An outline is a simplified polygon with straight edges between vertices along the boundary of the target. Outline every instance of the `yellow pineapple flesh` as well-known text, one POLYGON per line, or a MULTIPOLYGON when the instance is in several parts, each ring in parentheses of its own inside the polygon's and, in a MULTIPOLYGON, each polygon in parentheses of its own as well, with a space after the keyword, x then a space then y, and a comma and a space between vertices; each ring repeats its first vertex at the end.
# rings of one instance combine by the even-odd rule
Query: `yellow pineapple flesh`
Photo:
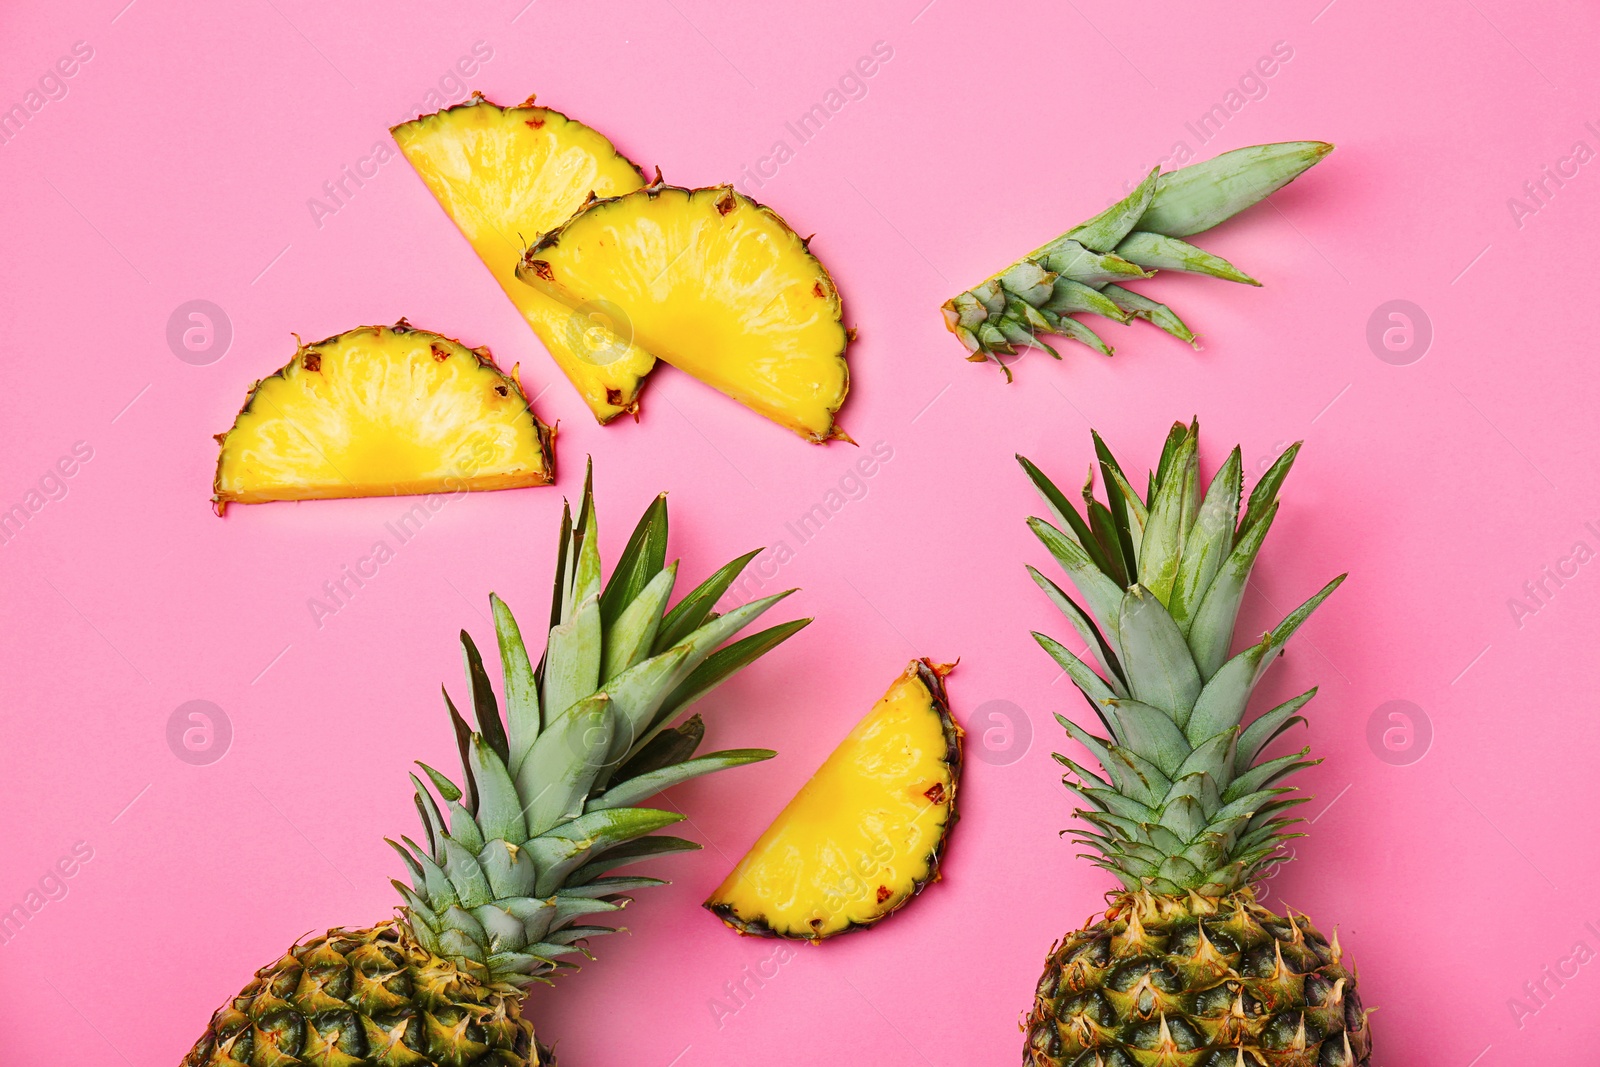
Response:
POLYGON ((775 213, 726 186, 693 190, 657 184, 619 197, 597 201, 535 243, 524 255, 518 274, 529 286, 577 309, 602 309, 609 320, 625 324, 644 349, 815 443, 842 436, 834 421, 848 391, 849 375, 845 354, 853 333, 843 326, 840 297, 827 271, 798 236, 775 213))
POLYGON ((476 96, 473 101, 396 126, 392 131, 397 144, 601 423, 638 409, 638 393, 655 360, 623 333, 612 331, 603 314, 580 313, 515 280, 516 266, 527 245, 574 214, 592 194, 602 197, 621 195, 644 185, 640 172, 600 133, 553 110, 531 104, 505 109, 476 96))
POLYGON ((870 926, 903 906, 938 876, 939 858, 956 819, 955 802, 961 764, 961 731, 949 713, 942 677, 951 668, 914 660, 788 805, 704 905, 739 933, 817 941, 870 926))
POLYGON ((473 350, 440 335, 413 328, 403 321, 393 327, 361 327, 311 345, 301 344, 287 366, 255 384, 232 428, 217 438, 221 445, 214 486, 217 509, 232 503, 490 490, 550 484, 554 476, 550 429, 539 422, 515 378, 498 370, 485 350, 473 350))

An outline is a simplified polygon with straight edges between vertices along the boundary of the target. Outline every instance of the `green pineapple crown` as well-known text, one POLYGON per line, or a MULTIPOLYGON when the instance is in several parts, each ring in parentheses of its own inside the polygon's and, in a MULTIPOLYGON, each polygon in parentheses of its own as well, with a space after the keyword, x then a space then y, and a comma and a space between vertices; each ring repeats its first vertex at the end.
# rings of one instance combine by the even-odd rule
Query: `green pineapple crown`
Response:
POLYGON ((1251 146, 1163 174, 1155 167, 1130 195, 942 306, 947 324, 968 350, 970 362, 997 362, 1010 382, 1012 372, 999 357, 1016 353, 1017 346, 1037 348, 1058 359, 1056 350, 1038 336, 1055 333, 1110 357, 1113 349, 1072 314, 1091 313, 1125 324, 1138 317, 1193 345, 1196 336, 1169 307, 1124 288, 1124 283, 1152 276, 1157 269, 1194 273, 1252 285, 1262 284, 1225 260, 1179 239, 1210 229, 1282 188, 1333 150, 1331 143, 1308 141, 1251 146))
POLYGON ((1064 755, 1054 757, 1071 771, 1062 781, 1089 805, 1075 812, 1088 826, 1071 831, 1092 863, 1111 871, 1129 891, 1222 896, 1248 886, 1276 861, 1296 819, 1286 812, 1306 800, 1281 781, 1313 763, 1308 748, 1269 760, 1264 751, 1283 731, 1306 721, 1298 713, 1317 692, 1314 687, 1243 724, 1251 693, 1294 632, 1346 577, 1336 577, 1254 644, 1229 659, 1238 612, 1249 574, 1279 507, 1277 493, 1301 445, 1297 442, 1281 454, 1251 491, 1241 519, 1242 452, 1236 446, 1201 497, 1198 467, 1198 423, 1173 425, 1142 499, 1097 433, 1092 434, 1106 500, 1095 499, 1093 465, 1083 491, 1083 514, 1029 459, 1017 457, 1060 525, 1030 517, 1031 529, 1073 580, 1088 610, 1032 566, 1029 574, 1079 633, 1096 668, 1045 634, 1032 635, 1079 687, 1109 736, 1096 736, 1058 713, 1057 720, 1099 763, 1103 777, 1064 755))
POLYGON ((687 705, 812 621, 795 619, 734 641, 733 637, 793 590, 758 599, 719 616, 712 607, 756 553, 734 559, 668 609, 678 565, 665 562, 668 521, 665 493, 647 509, 602 588, 590 467, 577 520, 564 508, 547 645, 535 668, 511 611, 496 595, 490 598, 502 666, 505 716, 473 639, 463 630, 461 640, 474 729, 444 694, 462 758, 462 784, 419 762, 433 789, 412 774, 424 841, 391 841, 411 873, 410 885, 396 879, 406 921, 421 946, 492 981, 523 989, 574 963, 563 957, 587 955, 587 940, 615 930, 594 921, 628 904, 627 894, 664 881, 608 873, 650 857, 700 848, 691 841, 656 833, 685 816, 639 805, 677 783, 708 773, 773 757, 772 750, 739 749, 694 756, 705 729, 698 715, 673 726, 687 705))

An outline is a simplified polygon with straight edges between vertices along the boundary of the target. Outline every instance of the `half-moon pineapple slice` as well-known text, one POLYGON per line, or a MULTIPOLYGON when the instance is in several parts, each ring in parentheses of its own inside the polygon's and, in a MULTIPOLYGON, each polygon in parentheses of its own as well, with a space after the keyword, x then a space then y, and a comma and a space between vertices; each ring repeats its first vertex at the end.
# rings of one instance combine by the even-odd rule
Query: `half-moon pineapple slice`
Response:
POLYGON ((530 285, 574 308, 604 309, 610 319, 627 325, 642 348, 816 443, 843 436, 833 420, 848 391, 849 376, 845 353, 853 333, 843 326, 840 298, 831 277, 803 240, 772 211, 726 186, 693 190, 658 184, 622 196, 596 201, 536 242, 524 255, 517 275, 530 285))
POLYGON ((961 767, 961 730, 949 711, 943 679, 951 667, 914 660, 794 798, 704 905, 741 934, 817 941, 870 926, 901 907, 939 876, 939 861, 956 817, 955 802, 961 767))
POLYGON ((453 340, 414 328, 403 320, 398 325, 361 327, 314 344, 300 344, 292 360, 276 373, 254 384, 231 430, 216 437, 221 446, 213 491, 219 513, 229 503, 489 490, 550 484, 553 480, 552 432, 535 417, 517 379, 498 370, 486 349, 470 349, 453 340))
POLYGON ((391 132, 402 151, 602 424, 638 409, 638 393, 655 360, 623 333, 613 332, 603 312, 578 312, 515 280, 516 267, 527 244, 571 216, 592 194, 613 197, 644 186, 642 174, 602 134, 558 112, 531 104, 504 109, 476 95, 472 101, 394 127, 391 132))

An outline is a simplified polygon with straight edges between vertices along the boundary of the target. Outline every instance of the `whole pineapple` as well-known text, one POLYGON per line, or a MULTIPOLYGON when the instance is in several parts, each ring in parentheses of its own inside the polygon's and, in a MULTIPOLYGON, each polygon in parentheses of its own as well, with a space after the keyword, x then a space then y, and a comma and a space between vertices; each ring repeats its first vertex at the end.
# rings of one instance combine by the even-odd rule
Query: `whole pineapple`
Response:
POLYGON ((725 644, 787 593, 756 600, 718 617, 711 609, 754 553, 732 561, 666 611, 678 565, 666 565, 667 513, 664 495, 645 513, 603 589, 592 494, 587 481, 577 521, 564 514, 545 655, 534 667, 509 607, 490 596, 504 675, 505 718, 473 640, 461 633, 474 730, 444 696, 463 760, 460 783, 420 763, 433 789, 412 775, 423 834, 394 844, 410 873, 410 883, 394 882, 404 901, 397 918, 366 929, 335 929, 292 948, 221 1008, 184 1061, 185 1067, 425 1067, 511 1067, 552 1062, 519 1010, 529 987, 572 965, 565 957, 588 954, 586 942, 613 929, 593 922, 629 903, 627 893, 664 882, 610 872, 651 857, 700 847, 657 832, 684 816, 640 806, 649 796, 699 775, 772 757, 768 750, 733 750, 693 756, 704 732, 698 715, 674 727, 685 706, 810 622, 792 621, 725 644))
POLYGON ((1029 460, 1018 457, 1060 524, 1030 518, 1029 525, 1081 592, 1087 611, 1036 569, 1029 572, 1086 643, 1094 668, 1047 635, 1033 635, 1081 689, 1108 736, 1098 736, 1058 714, 1062 726, 1098 760, 1100 773, 1058 754, 1070 773, 1062 781, 1085 802, 1074 838, 1123 885, 1104 916, 1053 946, 1026 1022, 1023 1062, 1034 1067, 1239 1067, 1243 1065, 1349 1067, 1370 1063, 1371 1030, 1343 953, 1302 915, 1279 916, 1257 902, 1251 886, 1276 862, 1295 822, 1288 809, 1303 802, 1282 780, 1312 763, 1306 749, 1269 759, 1269 743, 1295 724, 1315 688, 1244 722, 1251 692, 1296 629, 1344 578, 1337 577, 1258 642, 1228 658, 1240 602, 1256 555, 1278 509, 1277 493, 1300 445, 1286 449, 1257 484, 1240 519, 1241 455, 1237 446, 1201 495, 1197 461, 1198 425, 1175 424, 1142 499, 1097 434, 1093 437, 1107 499, 1094 498, 1092 468, 1082 514, 1029 460))

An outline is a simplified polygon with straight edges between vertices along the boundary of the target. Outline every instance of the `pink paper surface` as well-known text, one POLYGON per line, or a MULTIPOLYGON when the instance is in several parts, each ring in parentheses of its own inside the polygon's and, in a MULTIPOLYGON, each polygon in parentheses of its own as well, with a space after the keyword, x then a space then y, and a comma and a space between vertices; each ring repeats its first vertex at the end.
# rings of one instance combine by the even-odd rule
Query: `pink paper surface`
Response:
POLYGON ((528 1011, 568 1064, 1009 1064, 1020 1056, 1018 1025, 1051 942, 1097 910, 1110 883, 1059 836, 1072 810, 1049 752, 1071 750, 1051 716, 1087 712, 1028 631, 1068 632, 1021 566, 1050 563, 1022 522, 1040 507, 1011 456, 1023 451, 1069 487, 1088 464, 1090 424, 1142 472, 1172 419, 1199 415, 1207 472, 1239 441, 1251 476, 1289 441, 1306 440, 1245 606, 1244 631, 1257 634, 1337 572, 1351 577, 1294 641, 1260 701, 1320 686, 1303 739, 1326 761, 1302 777, 1313 825, 1268 896, 1340 931, 1375 1015, 1376 1065, 1590 1064, 1600 1029, 1600 871, 1586 814, 1596 805, 1595 614, 1600 588, 1591 236, 1600 222, 1600 104, 1592 97, 1597 14, 1581 4, 1354 0, 1184 4, 839 2, 766 9, 704 0, 428 4, 23 0, 0 13, 0 106, 23 105, 0 147, 6 206, 0 282, 10 340, 0 398, 0 506, 40 504, 0 548, 4 628, 0 906, 41 905, 0 947, 0 1065, 176 1064, 217 1005, 303 933, 385 918, 401 866, 381 838, 414 832, 408 762, 452 763, 453 745, 436 686, 461 690, 458 627, 487 640, 490 589, 534 620, 545 610, 559 510, 592 453, 608 559, 657 490, 672 493, 672 553, 695 580, 741 550, 769 546, 762 590, 801 586, 782 611, 817 623, 703 702, 714 747, 773 746, 779 758, 671 791, 705 851, 653 865, 673 886, 643 894, 582 973, 534 995, 528 1011), (862 446, 812 447, 667 367, 647 387, 642 420, 600 429, 402 158, 378 162, 390 125, 471 87, 507 104, 530 94, 606 131, 630 157, 686 185, 766 175, 746 187, 815 241, 860 332, 842 424, 862 446), (456 497, 402 545, 385 528, 415 501, 378 499, 209 510, 215 444, 253 380, 286 362, 294 341, 404 317, 519 363, 544 420, 560 422, 558 487, 456 497), (697 905, 910 657, 962 660, 949 685, 972 752, 944 880, 877 930, 790 954, 726 931, 697 905), (1009 387, 993 367, 969 366, 939 318, 940 301, 1104 206, 1162 159, 1306 137, 1337 142, 1333 156, 1267 204, 1197 240, 1266 282, 1263 290, 1174 275, 1143 284, 1203 335, 1199 353, 1146 326, 1107 329, 1115 360, 1067 344, 1061 364, 1029 354, 1009 387), (203 366, 179 360, 167 342, 168 317, 197 298, 221 307, 233 332, 225 355, 203 366), (222 708, 232 735, 223 759, 193 766, 168 747, 168 719, 193 699, 222 708), (395 557, 334 613, 318 619, 308 603, 383 538, 395 557), (1411 347, 1370 346, 1368 323, 1395 299, 1413 303, 1411 347), (805 543, 786 526, 837 490, 853 493, 805 543), (332 212, 324 188, 348 168, 369 174, 332 212), (838 106, 806 141, 787 126, 817 104, 838 106), (852 466, 877 443, 893 457, 858 484, 852 466), (868 78, 847 78, 873 49, 891 53, 868 78), (465 80, 450 73, 475 48, 488 55, 465 80))

